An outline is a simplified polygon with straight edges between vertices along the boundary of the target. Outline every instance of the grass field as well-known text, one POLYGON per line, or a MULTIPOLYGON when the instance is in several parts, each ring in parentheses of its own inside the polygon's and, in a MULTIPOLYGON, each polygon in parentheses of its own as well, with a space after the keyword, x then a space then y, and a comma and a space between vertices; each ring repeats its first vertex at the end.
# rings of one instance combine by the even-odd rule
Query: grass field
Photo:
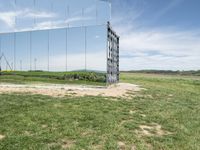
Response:
POLYGON ((145 89, 139 92, 128 99, 124 98, 119 98, 115 100, 113 98, 97 97, 72 97, 56 98, 38 95, 28 95, 6 94, 0 95, 0 149, 14 150, 31 149, 37 150, 58 149, 83 149, 87 150, 98 149, 115 150, 119 149, 126 150, 196 150, 200 149, 200 78, 191 76, 155 75, 151 74, 123 73, 121 76, 121 82, 126 82, 140 85, 145 89))

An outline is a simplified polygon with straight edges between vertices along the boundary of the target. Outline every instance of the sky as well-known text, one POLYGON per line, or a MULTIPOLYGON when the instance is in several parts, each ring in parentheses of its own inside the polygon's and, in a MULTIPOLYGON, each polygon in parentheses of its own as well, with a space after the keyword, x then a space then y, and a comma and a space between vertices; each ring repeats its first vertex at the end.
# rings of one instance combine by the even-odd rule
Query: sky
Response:
POLYGON ((147 69, 170 70, 200 70, 200 2, 199 0, 112 0, 112 23, 115 29, 120 36, 120 70, 136 70, 147 69))
MULTIPOLYGON (((200 1, 198 0, 109 0, 112 4, 111 24, 120 37, 120 70, 140 70, 147 69, 170 70, 200 70, 200 1)), ((95 0, 52 0, 53 4, 48 0, 36 0, 35 7, 34 6, 34 0, 16 0, 17 4, 16 6, 14 0, 0 0, 0 32, 7 32, 44 29, 68 26, 73 27, 77 26, 92 25, 105 25, 106 21, 110 19, 110 5, 102 1, 96 6, 95 0), (96 12, 96 7, 98 8, 96 12)), ((93 29, 90 33, 90 40, 95 42, 89 47, 94 50, 96 46, 96 50, 103 52, 105 38, 105 34, 103 31, 104 26, 102 28, 97 30, 93 29), (97 49, 97 45, 100 40, 101 44, 97 49)), ((27 40, 17 39, 22 42, 26 40, 26 44, 18 47, 22 52, 20 53, 25 54, 22 49, 27 49, 28 45, 28 34, 20 37, 27 40)), ((4 45, 8 45, 6 49, 13 50, 12 41, 8 42, 8 39, 12 39, 12 37, 5 37, 4 41, 4 45)), ((57 63, 63 64, 65 59, 61 53, 59 56, 53 53, 57 63)), ((38 51, 40 51, 46 47, 46 35, 43 40, 43 45, 36 46, 38 51)), ((64 45, 64 41, 60 40, 56 46, 60 51, 65 51, 65 47, 61 47, 60 45, 64 45)), ((92 59, 89 61, 91 62, 98 58, 99 53, 91 55, 92 59)), ((55 34, 59 37, 64 37, 63 33, 59 31, 55 34)), ((79 49, 76 44, 72 44, 71 49, 81 50, 79 49)), ((79 31, 74 30, 72 35, 78 35, 79 31)), ((42 42, 42 36, 38 36, 37 40, 42 42)), ((19 58, 17 63, 19 68, 19 62, 21 58, 19 58)), ((40 64, 46 64, 46 59, 45 62, 41 62, 40 64)), ((83 37, 84 31, 79 37, 83 37)), ((41 60, 44 60, 41 54, 41 60)), ((18 56, 22 56, 19 52, 18 56)), ((63 65, 61 69, 65 68, 63 65)), ((81 60, 79 64, 82 64, 81 60)))

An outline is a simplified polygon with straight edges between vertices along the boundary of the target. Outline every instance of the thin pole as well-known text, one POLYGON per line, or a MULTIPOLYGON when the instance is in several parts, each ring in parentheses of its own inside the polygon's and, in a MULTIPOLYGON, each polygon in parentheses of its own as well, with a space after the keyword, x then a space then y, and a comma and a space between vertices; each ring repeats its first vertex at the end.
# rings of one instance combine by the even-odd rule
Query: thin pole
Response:
POLYGON ((50 55, 49 51, 50 45, 49 47, 50 41, 49 35, 50 31, 49 29, 48 32, 48 53, 47 51, 48 55, 47 53, 48 57, 48 68, 47 68, 49 72, 49 53, 50 55))
POLYGON ((2 41, 1 36, 0 34, 0 73, 2 68, 1 67, 1 59, 2 53, 1 55, 2 51, 1 49, 3 49, 1 47, 1 41, 2 43, 1 39, 2 41))
MULTIPOLYGON (((68 52, 68 30, 69 24, 66 22, 67 23, 66 34, 66 73, 68 70, 68 56, 67 58, 68 52)), ((67 8, 65 12, 65 16, 66 20, 67 22, 67 20, 69 17, 69 6, 67 6, 67 8)))
POLYGON ((20 71, 22 71, 22 60, 20 60, 20 71))
POLYGON ((66 28, 66 73, 68 70, 68 56, 67 58, 68 52, 68 28, 66 28))
MULTIPOLYGON (((48 57, 47 60, 48 58, 48 65, 47 69, 49 73, 50 69, 50 29, 48 29, 48 34, 47 32, 48 36, 48 53, 47 51, 48 55, 47 53, 48 57)), ((53 10, 53 4, 52 0, 51 0, 50 5, 50 9, 52 13, 53 10)), ((53 26, 53 22, 51 19, 51 27, 50 28, 54 27, 53 26)))
POLYGON ((34 66, 36 72, 36 67, 37 59, 35 57, 34 62, 34 66))
MULTIPOLYGON (((30 38, 29 36, 30 42, 30 71, 32 71, 32 31, 30 31, 30 38)), ((34 12, 36 12, 36 0, 33 0, 34 12)), ((34 18, 33 22, 34 20, 33 30, 36 26, 36 16, 35 14, 33 20, 34 18)))
MULTIPOLYGON (((85 25, 85 74, 87 71, 87 27, 85 25)), ((86 78, 86 74, 85 76, 85 85, 87 81, 86 78)))
POLYGON ((32 71, 32 32, 30 30, 30 71, 32 71))
MULTIPOLYGON (((16 25, 17 21, 16 23, 17 19, 17 17, 15 14, 15 21, 14 34, 14 72, 16 69, 16 25)), ((17 15, 17 11, 16 13, 17 9, 16 8, 17 0, 13 1, 15 2, 15 12, 17 15)))
POLYGON ((14 33, 14 72, 16 69, 16 33, 14 33))

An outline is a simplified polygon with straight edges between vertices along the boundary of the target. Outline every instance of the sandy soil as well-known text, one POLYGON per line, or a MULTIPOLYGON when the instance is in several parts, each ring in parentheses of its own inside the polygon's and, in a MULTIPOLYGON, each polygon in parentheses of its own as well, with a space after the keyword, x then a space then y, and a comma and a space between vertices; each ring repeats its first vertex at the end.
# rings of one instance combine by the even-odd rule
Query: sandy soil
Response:
POLYGON ((4 139, 5 137, 5 136, 0 134, 0 140, 4 139))
POLYGON ((84 95, 93 96, 99 96, 99 95, 107 97, 128 97, 130 93, 132 94, 141 90, 141 88, 136 85, 132 84, 125 83, 121 83, 113 85, 107 87, 95 86, 90 86, 74 85, 70 85, 50 84, 30 84, 26 85, 14 84, 1 83, 0 86, 0 94, 3 93, 25 93, 38 94, 51 96, 55 97, 74 96, 86 96, 84 95))

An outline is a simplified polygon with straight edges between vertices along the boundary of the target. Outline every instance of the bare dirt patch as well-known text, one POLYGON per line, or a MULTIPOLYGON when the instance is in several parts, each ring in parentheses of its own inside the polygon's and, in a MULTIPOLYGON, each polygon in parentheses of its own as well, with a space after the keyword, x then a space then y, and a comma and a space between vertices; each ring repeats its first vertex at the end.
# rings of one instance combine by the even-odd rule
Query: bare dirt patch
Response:
POLYGON ((126 146, 124 142, 119 141, 117 144, 119 149, 120 150, 125 150, 126 148, 126 146))
POLYGON ((154 123, 154 124, 147 126, 149 125, 142 125, 138 126, 141 128, 139 129, 141 130, 137 131, 140 135, 147 136, 162 136, 171 134, 171 133, 162 129, 161 125, 157 124, 154 123))
POLYGON ((1 84, 0 85, 0 94, 5 93, 29 93, 34 94, 45 95, 55 97, 75 96, 79 96, 79 97, 88 95, 89 96, 101 96, 99 95, 106 97, 113 97, 117 98, 122 97, 127 97, 131 96, 128 94, 131 93, 133 94, 141 90, 141 88, 136 85, 132 84, 125 83, 121 83, 113 85, 107 87, 99 86, 93 86, 73 85, 68 85, 48 84, 42 84, 44 85, 36 84, 21 85, 15 84, 9 84, 3 83, 1 84))
POLYGON ((94 131, 89 129, 84 131, 80 134, 83 136, 90 136, 94 134, 96 132, 94 131))
POLYGON ((44 125, 43 123, 42 128, 47 128, 49 126, 45 124, 44 125))
POLYGON ((62 143, 63 143, 62 146, 63 149, 68 149, 72 148, 75 142, 71 140, 63 140, 62 143))
POLYGON ((92 146, 92 150, 102 150, 103 148, 103 146, 99 144, 100 145, 94 145, 92 146))
POLYGON ((5 136, 0 134, 0 140, 2 140, 6 137, 5 136))
POLYGON ((30 131, 26 131, 25 130, 24 135, 29 136, 33 136, 33 135, 30 131))
POLYGON ((132 110, 130 110, 129 113, 130 114, 132 115, 136 113, 138 111, 132 110))
POLYGON ((62 108, 63 107, 62 104, 54 104, 54 107, 57 108, 62 108))
POLYGON ((136 150, 136 146, 134 145, 132 145, 131 148, 131 150, 136 150))

